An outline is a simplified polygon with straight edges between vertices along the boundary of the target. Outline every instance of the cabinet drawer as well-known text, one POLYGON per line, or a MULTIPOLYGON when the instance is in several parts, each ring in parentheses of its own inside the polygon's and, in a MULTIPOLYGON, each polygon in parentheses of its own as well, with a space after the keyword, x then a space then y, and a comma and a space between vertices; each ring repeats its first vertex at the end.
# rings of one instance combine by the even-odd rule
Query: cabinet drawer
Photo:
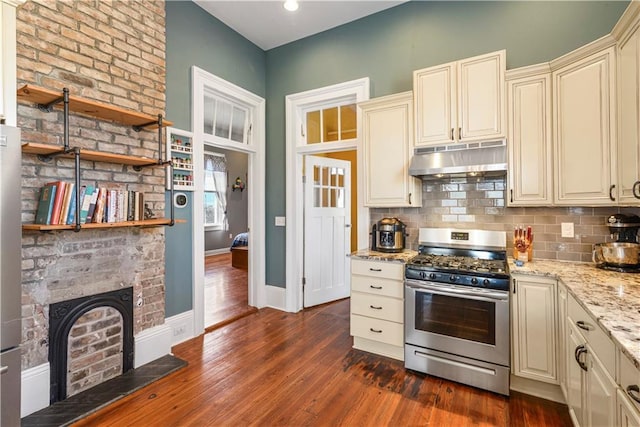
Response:
POLYGON ((629 358, 620 352, 618 352, 619 356, 619 373, 618 382, 622 388, 621 392, 624 393, 628 400, 630 402, 634 405, 636 409, 640 411, 640 403, 631 396, 640 399, 640 371, 629 358))
POLYGON ((355 292, 351 296, 351 313, 401 323, 403 323, 403 301, 404 300, 355 292))
POLYGON ((364 275, 372 277, 385 278, 399 280, 403 280, 404 274, 404 264, 397 262, 374 261, 360 260, 355 260, 351 259, 351 270, 352 274, 364 275))
POLYGON ((571 322, 578 327, 579 332, 581 333, 593 351, 611 376, 615 377, 615 345, 612 341, 596 322, 576 300, 571 294, 568 298, 568 316, 571 322))
POLYGON ((402 281, 397 280, 366 276, 354 275, 351 283, 352 291, 367 293, 377 295, 398 298, 403 298, 404 290, 404 286, 402 281))
POLYGON ((403 325, 399 323, 352 314, 351 316, 350 329, 351 336, 356 336, 397 346, 404 346, 404 338, 403 325))

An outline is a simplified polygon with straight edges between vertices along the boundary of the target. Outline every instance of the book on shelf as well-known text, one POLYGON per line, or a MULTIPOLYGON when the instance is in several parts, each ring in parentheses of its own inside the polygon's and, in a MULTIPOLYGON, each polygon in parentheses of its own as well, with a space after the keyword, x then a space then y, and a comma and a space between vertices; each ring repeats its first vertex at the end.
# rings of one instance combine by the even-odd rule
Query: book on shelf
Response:
POLYGON ((59 225, 65 225, 67 220, 70 204, 71 202, 71 198, 75 199, 74 191, 75 187, 75 183, 65 183, 65 191, 61 206, 61 210, 60 215, 58 222, 59 225))
POLYGON ((127 215, 126 217, 127 221, 134 221, 135 219, 135 192, 131 190, 127 192, 127 200, 128 198, 127 207, 127 215))
POLYGON ((91 185, 86 185, 88 186, 83 186, 84 194, 81 198, 80 221, 81 224, 85 224, 87 221, 87 217, 94 191, 94 187, 91 185))
POLYGON ((53 208, 50 219, 47 224, 57 225, 59 222, 62 206, 62 202, 64 198, 65 191, 65 187, 66 183, 63 181, 55 181, 57 182, 46 183, 56 186, 56 191, 53 208))
POLYGON ((95 187, 90 201, 87 215, 86 219, 86 223, 90 223, 94 222, 93 217, 95 213, 95 209, 99 195, 100 191, 99 187, 95 187))
POLYGON ((67 225, 71 225, 75 223, 76 210, 76 206, 78 203, 81 207, 82 200, 84 196, 86 190, 86 186, 81 186, 79 196, 77 201, 75 191, 74 191, 71 197, 66 222, 67 225))
POLYGON ((45 225, 50 224, 50 220, 54 204, 56 188, 53 183, 48 183, 43 186, 40 190, 40 194, 36 213, 35 222, 37 224, 41 224, 45 225))

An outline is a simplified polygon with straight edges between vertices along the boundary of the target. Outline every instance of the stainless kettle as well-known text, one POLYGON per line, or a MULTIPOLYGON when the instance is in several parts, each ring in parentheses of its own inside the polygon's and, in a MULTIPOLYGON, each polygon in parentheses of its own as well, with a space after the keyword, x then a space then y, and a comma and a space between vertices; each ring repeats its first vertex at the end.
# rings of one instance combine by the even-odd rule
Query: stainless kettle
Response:
POLYGON ((400 252, 405 249, 406 226, 403 222, 396 218, 383 218, 375 224, 372 233, 375 246, 375 250, 382 252, 400 252))

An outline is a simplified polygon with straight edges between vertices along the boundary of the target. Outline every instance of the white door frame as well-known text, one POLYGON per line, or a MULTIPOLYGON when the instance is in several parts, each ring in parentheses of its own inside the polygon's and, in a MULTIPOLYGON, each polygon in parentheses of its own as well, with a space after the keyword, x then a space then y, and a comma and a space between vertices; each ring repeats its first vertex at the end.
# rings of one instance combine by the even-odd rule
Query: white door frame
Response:
POLYGON ((303 106, 348 95, 356 95, 356 103, 369 99, 369 78, 363 78, 301 93, 286 96, 286 224, 286 269, 285 310, 289 312, 297 312, 303 309, 303 292, 302 283, 304 260, 303 253, 304 241, 304 204, 302 175, 303 176, 303 155, 353 150, 357 150, 357 187, 358 249, 368 246, 369 211, 364 205, 362 154, 359 148, 361 137, 361 114, 358 109, 357 121, 358 137, 354 142, 345 143, 341 142, 304 145, 300 143, 299 112, 303 106))
MULTIPOLYGON (((265 99, 211 74, 193 65, 192 70, 192 129, 194 136, 193 159, 203 159, 205 142, 210 146, 246 153, 248 157, 247 190, 248 196, 248 229, 251 249, 248 254, 248 305, 260 308, 266 306, 265 271, 265 149, 265 99), (214 87, 232 95, 253 108, 253 115, 251 144, 245 144, 216 140, 204 134, 202 123, 195 118, 204 116, 203 87, 214 87)), ((194 161, 193 227, 193 308, 194 336, 204 333, 204 273, 205 267, 204 256, 204 216, 203 212, 204 196, 204 170, 202 162, 194 161)))

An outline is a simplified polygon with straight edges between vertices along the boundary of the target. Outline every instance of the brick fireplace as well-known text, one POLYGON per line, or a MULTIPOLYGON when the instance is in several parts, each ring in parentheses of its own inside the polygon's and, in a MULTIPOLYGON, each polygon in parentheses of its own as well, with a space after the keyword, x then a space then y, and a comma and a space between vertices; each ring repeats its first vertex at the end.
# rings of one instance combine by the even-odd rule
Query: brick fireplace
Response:
MULTIPOLYGON (((99 379, 91 378, 87 369, 94 359, 72 359, 70 379, 75 381, 64 384, 67 396, 95 386, 124 371, 130 366, 129 353, 133 354, 133 337, 163 325, 165 314, 165 230, 161 227, 94 230, 41 232, 25 231, 22 238, 22 370, 37 369, 48 364, 55 369, 51 356, 52 349, 62 348, 71 355, 82 355, 84 343, 108 349, 125 355, 120 365, 107 362, 99 379), (53 331, 58 304, 77 299, 92 298, 130 288, 131 315, 106 303, 101 310, 95 306, 73 321, 77 326, 65 326, 68 334, 61 336, 53 331), (95 317, 102 317, 108 326, 94 333, 105 337, 101 345, 90 342, 94 337, 82 336, 81 330, 96 321, 95 317)), ((16 18, 18 87, 31 84, 54 90, 68 88, 71 94, 154 116, 165 111, 165 1, 141 0, 109 2, 94 0, 61 1, 53 0, 28 0, 17 8, 16 18)), ((128 126, 71 113, 69 125, 70 145, 93 150, 158 158, 158 132, 153 130, 137 132, 128 126)), ((145 201, 158 217, 164 216, 165 201, 164 170, 150 168, 136 173, 130 166, 81 161, 81 184, 144 192, 145 201)), ((74 180, 73 160, 57 158, 50 162, 42 162, 34 155, 23 154, 21 202, 23 223, 34 222, 39 190, 46 182, 74 180)), ((64 131, 61 109, 45 112, 30 104, 19 104, 17 114, 23 142, 59 144, 64 131)))

